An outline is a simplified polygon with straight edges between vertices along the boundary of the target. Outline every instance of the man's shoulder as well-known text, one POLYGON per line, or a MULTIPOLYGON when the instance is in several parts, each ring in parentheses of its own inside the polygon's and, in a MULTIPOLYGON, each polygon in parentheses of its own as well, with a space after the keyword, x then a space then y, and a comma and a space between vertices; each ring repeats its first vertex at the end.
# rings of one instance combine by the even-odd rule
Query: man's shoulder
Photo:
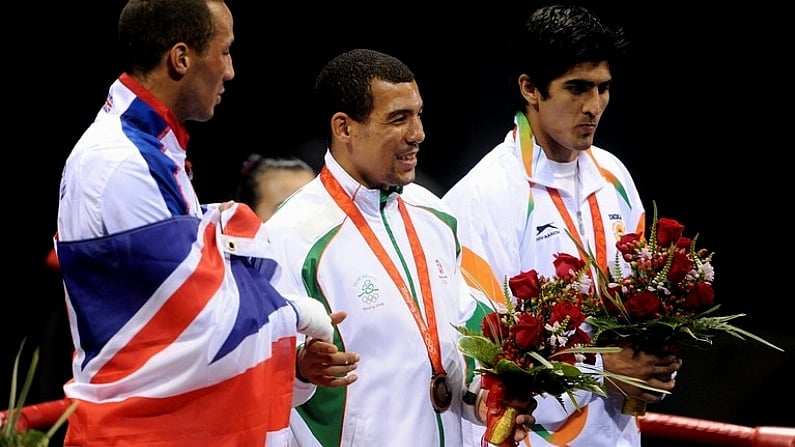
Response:
POLYGON ((136 150, 136 143, 140 143, 140 138, 136 138, 130 134, 130 129, 123 129, 121 121, 116 117, 110 117, 106 116, 97 119, 86 129, 75 144, 70 154, 73 157, 92 157, 99 158, 128 156, 130 152, 136 150))
POLYGON ((401 197, 407 203, 417 206, 438 210, 450 214, 450 211, 448 207, 441 197, 426 187, 416 183, 410 183, 412 184, 405 185, 401 197))
POLYGON ((298 231, 303 232, 323 233, 340 222, 345 216, 338 205, 333 201, 319 182, 313 180, 287 199, 266 222, 267 227, 272 231, 281 233, 298 231))
POLYGON ((520 160, 519 160, 501 144, 488 153, 483 157, 447 191, 443 197, 443 201, 451 206, 458 206, 462 202, 492 201, 496 198, 503 200, 515 194, 518 188, 526 188, 527 182, 527 177, 520 160))
POLYGON ((414 197, 429 201, 439 201, 441 200, 440 196, 427 187, 415 182, 405 185, 403 188, 402 196, 404 199, 408 197, 414 197))
POLYGON ((623 182, 632 181, 632 176, 629 170, 623 161, 615 153, 601 147, 593 146, 588 150, 589 157, 583 157, 591 162, 593 168, 597 169, 602 177, 608 172, 620 179, 623 182))
POLYGON ((624 167, 624 163, 616 154, 605 148, 594 145, 593 144, 589 150, 592 156, 600 163, 609 163, 618 166, 624 167))

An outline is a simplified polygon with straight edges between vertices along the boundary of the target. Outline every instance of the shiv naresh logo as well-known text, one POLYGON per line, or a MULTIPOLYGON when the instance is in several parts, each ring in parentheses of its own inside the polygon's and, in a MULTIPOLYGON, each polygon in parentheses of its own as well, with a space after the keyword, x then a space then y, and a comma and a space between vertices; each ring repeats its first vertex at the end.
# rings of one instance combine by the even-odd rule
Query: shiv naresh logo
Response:
POLYGON ((541 234, 543 232, 548 229, 553 229, 557 230, 558 229, 552 222, 543 225, 537 226, 536 227, 537 232, 536 234, 537 236, 541 234))

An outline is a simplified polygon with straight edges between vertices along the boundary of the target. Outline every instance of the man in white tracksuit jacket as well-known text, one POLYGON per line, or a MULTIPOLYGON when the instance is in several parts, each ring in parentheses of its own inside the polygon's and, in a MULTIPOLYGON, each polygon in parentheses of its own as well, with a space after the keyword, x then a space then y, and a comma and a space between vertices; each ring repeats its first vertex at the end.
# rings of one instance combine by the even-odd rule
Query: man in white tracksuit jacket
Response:
MULTIPOLYGON (((622 34, 603 25, 589 10, 579 7, 552 6, 538 9, 525 24, 518 50, 513 56, 518 64, 513 74, 516 92, 514 129, 442 198, 459 219, 459 236, 463 247, 462 268, 473 276, 472 286, 485 290, 494 299, 500 300, 499 286, 505 279, 534 268, 543 276, 554 277, 554 254, 563 253, 583 257, 572 237, 592 252, 603 271, 617 262, 615 244, 624 232, 644 232, 644 208, 630 173, 617 157, 593 144, 593 135, 609 99, 611 64, 623 52, 624 42, 622 34)), ((582 391, 576 392, 577 407, 565 395, 563 408, 555 399, 540 397, 534 415, 537 422, 524 444, 529 446, 608 447, 638 447, 642 438, 635 418, 620 411, 624 395, 608 385, 608 398, 582 391)), ((682 365, 675 355, 635 352, 626 346, 621 353, 601 355, 597 360, 607 371, 646 379, 651 386, 668 391, 675 385, 671 375, 682 365)), ((479 447, 484 428, 464 423, 465 446, 479 447)), ((622 385, 622 390, 647 402, 657 402, 660 396, 622 385)))
MULTIPOLYGON (((282 271, 273 281, 282 293, 304 293, 321 301, 330 311, 347 313, 347 318, 335 328, 334 344, 339 351, 357 353, 360 359, 354 369, 359 379, 346 388, 318 387, 310 400, 294 409, 290 422, 295 447, 322 446, 441 447, 462 445, 462 419, 481 423, 466 387, 466 362, 458 350, 455 326, 466 325, 469 318, 482 319, 459 270, 459 249, 455 220, 445 208, 440 198, 413 182, 419 147, 425 136, 420 118, 422 101, 412 72, 397 59, 376 51, 356 49, 332 59, 318 76, 316 91, 331 129, 331 142, 319 175, 289 198, 265 224, 282 271)), ((347 362, 338 365, 331 356, 324 375, 347 375, 354 370, 347 362)), ((519 426, 514 438, 521 441, 533 419, 527 410, 515 419, 519 426)), ((297 354, 321 344, 309 339, 297 354)), ((318 372, 299 370, 304 377, 318 372)), ((535 402, 527 395, 527 409, 535 402)))

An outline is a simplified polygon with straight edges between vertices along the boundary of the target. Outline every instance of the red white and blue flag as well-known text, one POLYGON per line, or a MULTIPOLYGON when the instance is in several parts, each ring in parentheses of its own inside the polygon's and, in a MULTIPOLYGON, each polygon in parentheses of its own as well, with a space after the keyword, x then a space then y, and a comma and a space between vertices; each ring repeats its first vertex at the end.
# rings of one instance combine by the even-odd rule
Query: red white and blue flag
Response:
POLYGON ((227 211, 211 210, 201 219, 184 215, 107 237, 81 241, 57 242, 57 255, 63 276, 72 333, 77 347, 73 363, 73 379, 64 386, 66 397, 80 401, 68 429, 64 446, 139 446, 154 447, 287 445, 289 416, 295 372, 296 316, 294 308, 269 284, 277 266, 269 257, 260 219, 246 206, 237 204, 227 211))

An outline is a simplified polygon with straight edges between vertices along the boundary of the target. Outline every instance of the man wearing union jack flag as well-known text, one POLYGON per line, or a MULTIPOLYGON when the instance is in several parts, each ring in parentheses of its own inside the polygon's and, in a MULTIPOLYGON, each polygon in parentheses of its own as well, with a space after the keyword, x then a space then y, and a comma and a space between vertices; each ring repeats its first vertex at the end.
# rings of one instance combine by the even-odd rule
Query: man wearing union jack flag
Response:
MULTIPOLYGON (((271 279, 281 268, 271 258, 261 220, 248 206, 232 202, 200 206, 186 167, 186 149, 189 138, 184 122, 209 120, 224 91, 224 84, 235 76, 229 49, 234 39, 232 14, 223 0, 130 0, 121 12, 118 29, 125 70, 110 87, 107 100, 66 160, 61 181, 56 244, 58 261, 63 276, 69 322, 75 349, 72 366, 73 378, 64 385, 65 396, 79 403, 70 417, 64 446, 287 446, 289 410, 313 391, 312 384, 302 384, 301 393, 294 393, 296 366, 296 334, 330 341, 334 326, 345 314, 329 314, 317 301, 304 297, 282 295, 271 286, 271 279)), ((332 386, 346 385, 356 379, 351 374, 323 384, 332 386)))

